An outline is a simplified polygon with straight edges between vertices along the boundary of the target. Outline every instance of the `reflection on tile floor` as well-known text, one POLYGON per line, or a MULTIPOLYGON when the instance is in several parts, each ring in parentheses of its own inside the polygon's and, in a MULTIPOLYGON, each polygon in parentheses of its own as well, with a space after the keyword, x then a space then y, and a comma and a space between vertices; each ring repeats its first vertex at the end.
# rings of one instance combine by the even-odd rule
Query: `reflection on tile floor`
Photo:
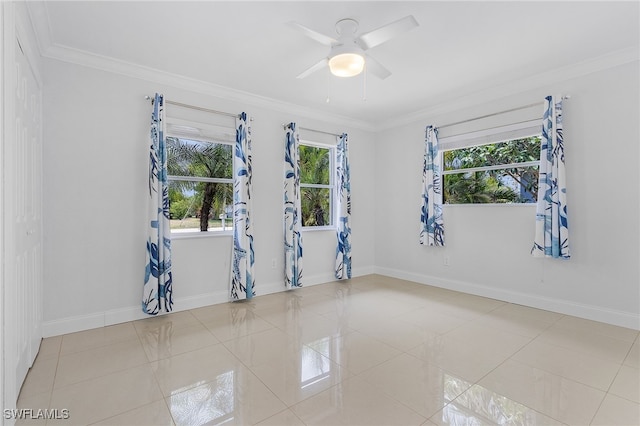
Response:
POLYGON ((215 305, 153 318, 45 339, 20 393, 19 409, 69 409, 69 419, 46 420, 40 419, 20 420, 16 424, 113 425, 211 425, 215 424, 262 425, 590 425, 640 425, 639 331, 371 274, 340 283, 329 283, 254 298, 250 301, 215 305))

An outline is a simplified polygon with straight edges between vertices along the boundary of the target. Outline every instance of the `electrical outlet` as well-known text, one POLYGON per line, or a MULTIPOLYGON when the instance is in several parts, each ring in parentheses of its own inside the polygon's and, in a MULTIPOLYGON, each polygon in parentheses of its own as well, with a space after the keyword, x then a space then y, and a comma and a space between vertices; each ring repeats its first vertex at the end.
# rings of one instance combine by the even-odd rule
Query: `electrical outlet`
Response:
POLYGON ((276 258, 272 258, 271 263, 271 268, 274 269, 275 269, 277 265, 277 261, 276 258))
POLYGON ((449 266, 450 264, 450 260, 449 256, 445 255, 443 258, 443 265, 445 266, 449 266))

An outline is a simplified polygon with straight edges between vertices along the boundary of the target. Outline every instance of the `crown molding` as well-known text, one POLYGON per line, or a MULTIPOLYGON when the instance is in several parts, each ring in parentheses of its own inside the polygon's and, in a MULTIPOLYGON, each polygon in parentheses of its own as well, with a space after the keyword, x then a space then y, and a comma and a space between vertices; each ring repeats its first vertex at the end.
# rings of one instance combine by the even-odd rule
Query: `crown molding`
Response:
POLYGON ((378 132, 413 123, 440 115, 457 111, 495 101, 522 93, 640 60, 640 50, 636 47, 627 48, 587 60, 527 77, 491 85, 483 89, 445 101, 409 114, 404 114, 381 122, 361 120, 263 96, 219 85, 209 82, 166 72, 117 59, 59 45, 52 42, 46 1, 28 1, 27 5, 41 55, 45 57, 157 83, 233 101, 286 113, 294 112, 302 117, 318 120, 371 132, 378 132))
POLYGON ((470 94, 440 103, 432 107, 427 108, 386 121, 374 127, 373 131, 383 131, 413 123, 447 113, 453 112, 483 104, 562 82, 633 62, 637 62, 640 58, 640 51, 636 46, 616 51, 584 61, 523 78, 510 81, 506 83, 492 86, 470 94))
POLYGON ((44 52, 52 45, 51 30, 48 11, 45 1, 27 1, 25 3, 33 31, 36 35, 37 45, 40 55, 44 57, 44 52))

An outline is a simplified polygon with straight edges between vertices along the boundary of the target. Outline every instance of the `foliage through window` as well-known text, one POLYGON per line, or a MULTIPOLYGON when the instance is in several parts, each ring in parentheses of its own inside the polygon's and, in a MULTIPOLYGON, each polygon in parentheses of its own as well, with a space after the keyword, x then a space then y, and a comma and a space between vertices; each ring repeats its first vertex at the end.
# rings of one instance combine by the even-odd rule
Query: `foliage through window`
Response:
POLYGON ((171 232, 200 231, 220 231, 232 228, 233 223, 232 212, 233 200, 232 157, 232 145, 228 143, 207 141, 176 137, 166 137, 168 170, 171 232))
POLYGON ((331 226, 333 222, 333 203, 334 189, 333 184, 334 148, 308 145, 301 142, 299 146, 300 174, 301 206, 303 227, 331 226))
POLYGON ((452 150, 444 151, 443 192, 443 202, 450 204, 511 203, 535 203, 537 199, 540 148, 540 136, 529 137, 452 150))

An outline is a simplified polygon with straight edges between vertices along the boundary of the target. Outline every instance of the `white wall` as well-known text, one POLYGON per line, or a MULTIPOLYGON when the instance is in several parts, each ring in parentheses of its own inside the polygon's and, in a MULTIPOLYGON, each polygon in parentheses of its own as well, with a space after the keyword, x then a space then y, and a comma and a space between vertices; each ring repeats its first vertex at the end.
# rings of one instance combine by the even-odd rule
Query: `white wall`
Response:
MULTIPOLYGON (((253 138, 254 194, 253 211, 256 258, 256 291, 258 295, 283 290, 282 249, 283 123, 294 121, 305 127, 349 134, 352 178, 353 261, 355 276, 373 272, 373 227, 374 195, 371 183, 374 178, 374 134, 346 126, 306 119, 297 114, 293 107, 290 112, 279 112, 260 107, 225 100, 139 79, 46 58, 44 77, 45 144, 44 153, 44 278, 44 334, 52 335, 115 323, 143 317, 140 307, 144 266, 145 242, 148 128, 151 108, 144 96, 163 91, 167 99, 228 112, 246 111, 254 117, 252 132, 253 138), (271 258, 277 258, 277 268, 271 269, 271 258)), ((227 295, 231 240, 230 236, 173 240, 174 299, 176 311, 226 301, 227 295)), ((303 237, 305 250, 305 283, 312 284, 332 280, 335 249, 335 232, 305 232, 303 237)))
MULTIPOLYGON (((230 101, 149 81, 45 58, 44 65, 44 287, 44 335, 53 335, 139 318, 144 259, 147 138, 150 107, 143 96, 162 91, 168 99, 230 112, 245 110, 253 115, 254 183, 254 210, 257 293, 264 294, 282 289, 282 123, 296 121, 302 126, 335 132, 348 131, 350 138, 353 198, 353 258, 356 275, 375 272, 640 329, 638 191, 639 90, 637 62, 579 77, 543 89, 527 91, 501 100, 436 116, 376 133, 327 122, 313 121, 291 111, 230 101), (431 248, 418 245, 418 227, 424 130, 426 124, 440 125, 541 101, 546 94, 571 94, 565 105, 565 133, 569 190, 572 260, 564 261, 532 258, 529 253, 533 235, 534 206, 446 206, 447 248, 431 248), (450 257, 450 266, 443 266, 443 255, 450 257), (275 256, 278 262, 276 270, 270 267, 275 256)), ((173 255, 176 310, 226 301, 231 237, 173 240, 173 255)), ((331 280, 335 240, 332 232, 305 232, 305 278, 308 285, 331 280)), ((441 136, 507 123, 528 114, 539 115, 529 110, 468 124, 443 131, 441 136)))
MULTIPOLYGON (((639 100, 638 61, 563 82, 550 87, 531 91, 466 110, 432 117, 382 132, 376 137, 376 211, 375 270, 379 273, 630 327, 640 329, 639 226, 639 100), (541 114, 543 97, 549 94, 570 94, 572 98, 564 102, 564 127, 572 259, 565 261, 533 258, 529 253, 534 235, 535 206, 487 205, 483 206, 449 205, 444 208, 447 247, 426 247, 418 245, 422 161, 424 149, 424 129, 427 124, 442 125, 540 101, 540 107, 536 113, 541 114), (442 265, 445 254, 450 260, 450 266, 442 265), (393 227, 384 226, 393 217, 393 227)), ((514 114, 477 121, 455 128, 443 129, 442 136, 509 123, 513 118, 514 114)))

